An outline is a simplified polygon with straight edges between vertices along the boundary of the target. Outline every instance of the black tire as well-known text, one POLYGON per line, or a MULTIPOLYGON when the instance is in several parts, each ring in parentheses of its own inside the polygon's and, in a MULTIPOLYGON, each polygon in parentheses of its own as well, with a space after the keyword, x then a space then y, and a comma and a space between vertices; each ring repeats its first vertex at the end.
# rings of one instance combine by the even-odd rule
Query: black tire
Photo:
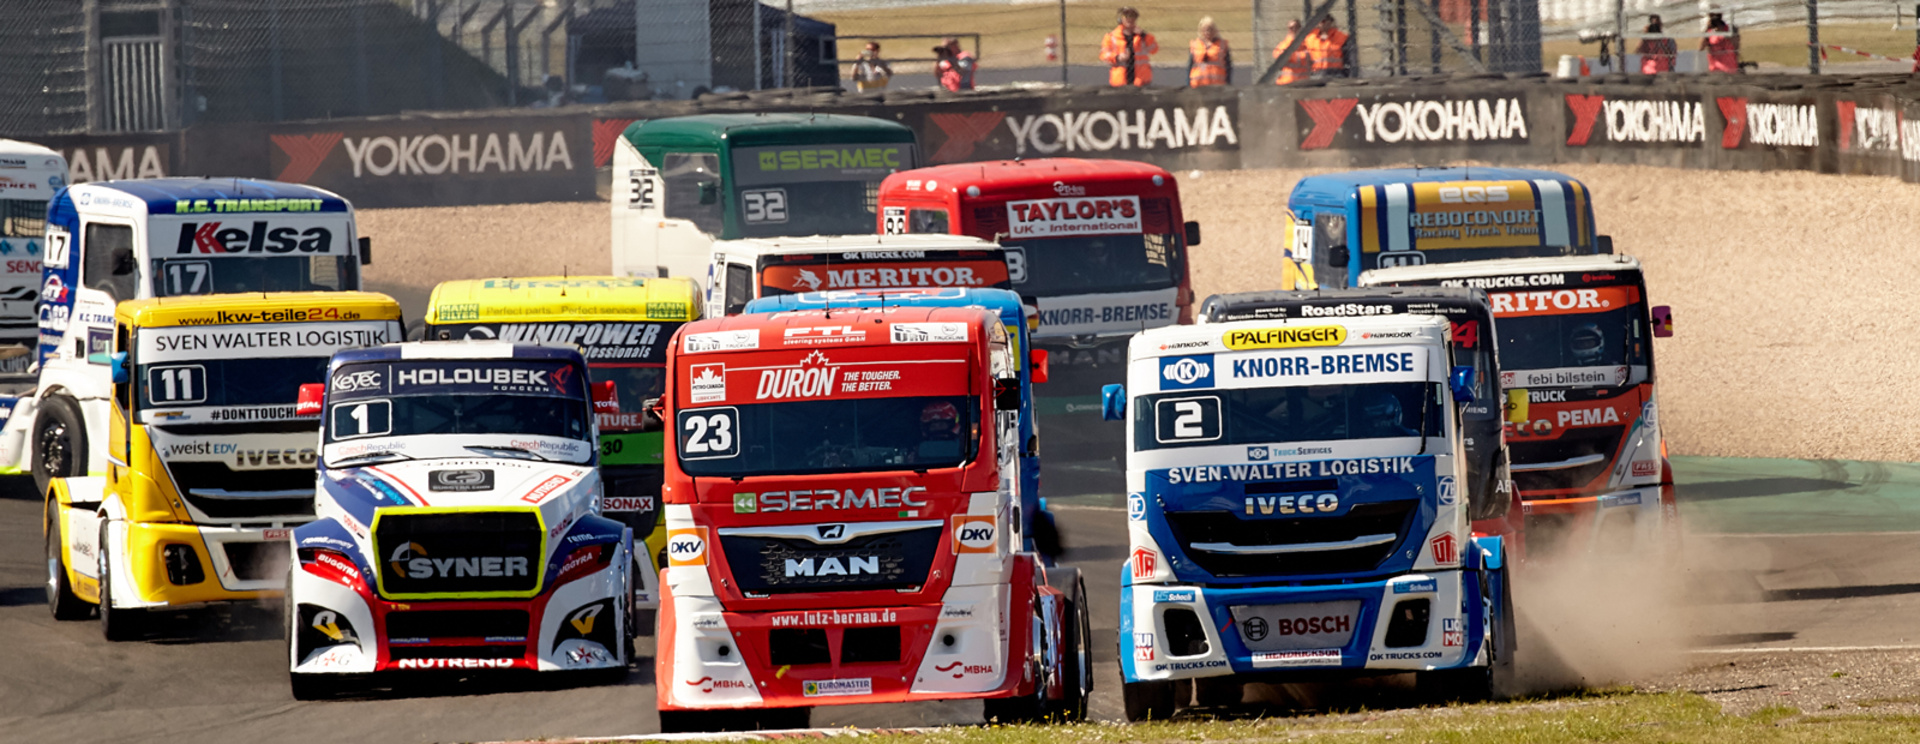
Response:
POLYGON ((1171 719, 1176 707, 1174 683, 1170 681, 1123 682, 1123 699, 1126 717, 1129 722, 1164 721, 1171 719))
POLYGON ((68 581, 65 557, 65 540, 58 504, 49 498, 47 512, 46 546, 48 571, 48 579, 46 588, 48 604, 54 619, 61 621, 83 620, 92 616, 95 607, 75 596, 68 581))
POLYGON ((77 404, 69 398, 62 396, 48 396, 41 401, 32 430, 33 436, 33 454, 30 467, 38 493, 47 494, 52 478, 84 476, 87 466, 86 460, 87 447, 85 426, 77 404))
POLYGON ((142 639, 147 633, 149 614, 144 608, 116 608, 112 606, 111 591, 112 581, 110 547, 108 536, 108 523, 103 520, 100 530, 100 538, 97 548, 100 566, 99 576, 100 600, 98 613, 103 636, 106 640, 116 642, 142 639))
POLYGON ((1500 621, 1494 624, 1488 666, 1451 669, 1416 673, 1416 691, 1423 697, 1438 701, 1478 702, 1505 698, 1515 693, 1515 676, 1514 658, 1517 647, 1510 581, 1502 569, 1501 591, 1497 599, 1500 621))
MULTIPOLYGON (((990 698, 983 701, 983 718, 990 723, 1013 724, 1034 722, 1044 720, 1049 712, 1047 693, 1048 680, 1044 669, 1035 680, 1033 691, 1027 695, 1003 698, 990 698)), ((1037 599, 1029 603, 1029 615, 1017 617, 1018 622, 1030 622, 1031 614, 1038 613, 1037 599)), ((1043 659, 1050 654, 1043 644, 1040 655, 1043 659)), ((1042 635, 1041 644, 1047 642, 1042 635)), ((1016 670, 1009 668, 1010 675, 1016 670)))
POLYGON ((1090 638, 1090 617, 1083 579, 1077 574, 1074 579, 1072 599, 1068 608, 1063 637, 1063 699, 1053 705, 1051 719, 1067 722, 1080 722, 1086 719, 1092 686, 1090 638))

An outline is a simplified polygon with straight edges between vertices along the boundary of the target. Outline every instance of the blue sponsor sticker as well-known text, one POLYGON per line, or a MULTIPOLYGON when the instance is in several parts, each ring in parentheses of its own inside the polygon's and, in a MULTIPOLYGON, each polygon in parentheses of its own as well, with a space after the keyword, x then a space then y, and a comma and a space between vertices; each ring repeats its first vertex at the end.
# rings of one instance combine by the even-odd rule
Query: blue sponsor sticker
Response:
POLYGON ((1155 590, 1152 600, 1156 603, 1183 602, 1192 602, 1197 601, 1197 593, 1193 590, 1155 590))
POLYGON ((1142 493, 1129 493, 1127 499, 1127 507, 1128 519, 1131 521, 1144 521, 1146 513, 1146 502, 1142 493))
POLYGON ((1637 492, 1611 496, 1606 499, 1606 505, 1610 507, 1635 506, 1642 504, 1642 496, 1637 492))
POLYGON ((1393 585, 1395 594, 1420 593, 1430 593, 1437 592, 1437 581, 1432 579, 1424 579, 1422 580, 1400 582, 1393 585))
POLYGON ((1214 356, 1210 354, 1161 358, 1161 390, 1178 390, 1198 388, 1210 388, 1214 386, 1214 356))
POLYGON ((1458 499, 1455 476, 1443 475, 1437 478, 1439 495, 1439 504, 1444 505, 1455 505, 1458 499))

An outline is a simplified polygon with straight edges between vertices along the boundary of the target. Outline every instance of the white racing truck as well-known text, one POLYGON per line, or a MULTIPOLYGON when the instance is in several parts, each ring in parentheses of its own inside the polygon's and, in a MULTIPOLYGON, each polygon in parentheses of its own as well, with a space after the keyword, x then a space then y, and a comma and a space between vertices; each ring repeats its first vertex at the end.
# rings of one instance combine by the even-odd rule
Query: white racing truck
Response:
POLYGON ((26 373, 32 362, 36 332, 35 308, 42 280, 41 258, 45 241, 48 204, 56 192, 67 185, 68 171, 65 159, 54 150, 32 143, 0 139, 0 375, 26 373))
POLYGON ((116 304, 123 300, 236 293, 346 291, 360 288, 360 267, 369 260, 367 240, 357 236, 352 205, 335 194, 306 186, 241 179, 157 179, 88 183, 56 192, 46 210, 44 259, 38 302, 38 343, 31 379, 19 380, 0 397, 0 472, 32 471, 38 491, 44 494, 51 478, 105 474, 111 377, 105 359, 113 340, 116 304))
POLYGON ((997 243, 973 237, 941 234, 906 234, 755 238, 714 242, 709 273, 706 318, 737 314, 753 299, 811 292, 909 288, 1012 289, 1013 283, 1024 278, 1023 263, 1010 257, 997 243))

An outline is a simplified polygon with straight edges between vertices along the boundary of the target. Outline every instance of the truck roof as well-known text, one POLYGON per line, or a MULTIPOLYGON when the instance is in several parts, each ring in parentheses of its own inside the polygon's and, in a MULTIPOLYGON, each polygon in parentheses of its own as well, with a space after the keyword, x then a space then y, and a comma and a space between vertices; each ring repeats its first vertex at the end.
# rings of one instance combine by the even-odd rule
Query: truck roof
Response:
POLYGON ((470 360, 474 359, 569 360, 584 362, 575 348, 492 341, 455 340, 451 341, 415 341, 368 348, 343 350, 334 355, 332 365, 355 362, 417 360, 470 360))
MULTIPOLYGON (((965 186, 984 186, 981 192, 1012 191, 1047 185, 1063 179, 1072 179, 1077 186, 1092 183, 1130 182, 1160 177, 1164 181, 1156 186, 1174 183, 1172 175, 1161 167, 1137 161, 1070 158, 1042 158, 1030 160, 1007 160, 939 165, 898 172, 888 176, 882 187, 907 180, 936 182, 958 188, 965 186)), ((982 194, 968 193, 971 198, 982 194)))
POLYGON ((864 116, 788 113, 724 113, 674 117, 635 122, 622 134, 634 147, 669 146, 713 147, 725 140, 735 146, 782 144, 882 142, 915 142, 913 129, 896 122, 864 116))
POLYGON ((435 287, 429 299, 426 323, 466 322, 534 322, 558 320, 624 320, 687 321, 696 318, 703 293, 691 279, 601 276, 537 277, 476 279, 445 281, 435 287))
POLYGON ((1204 301, 1199 316, 1200 322, 1215 323, 1260 318, 1263 310, 1295 307, 1303 304, 1362 303, 1369 301, 1419 302, 1463 306, 1488 306, 1484 290, 1471 288, 1428 286, 1376 287, 1306 290, 1273 290, 1211 295, 1204 301))
POLYGON ((1135 359, 1195 354, 1288 348, 1326 348, 1405 344, 1411 341, 1439 344, 1446 341, 1451 326, 1448 320, 1437 316, 1401 314, 1337 319, 1277 319, 1236 321, 1195 325, 1165 326, 1144 331, 1134 336, 1130 344, 1130 358, 1135 359), (1335 326, 1345 329, 1344 339, 1338 343, 1321 345, 1307 344, 1236 349, 1225 343, 1225 336, 1236 331, 1287 328, 1309 328, 1335 326), (1398 332, 1412 332, 1412 340, 1398 332), (1392 336, 1375 336, 1376 333, 1392 333, 1392 336))
POLYGON ((150 327, 244 323, 330 322, 345 320, 402 320, 402 310, 394 299, 382 293, 355 291, 318 292, 242 293, 154 298, 123 301, 116 306, 116 318, 133 326, 150 327), (280 311, 254 315, 258 311, 280 311))
POLYGON ((1024 305, 1018 294, 1013 291, 995 288, 908 288, 904 289, 868 289, 776 295, 753 300, 747 305, 746 312, 753 313, 862 308, 903 307, 982 307, 994 312, 1005 322, 1021 322, 1024 315, 1024 305))
POLYGON ((1607 271, 1639 271, 1641 266, 1635 257, 1619 254, 1504 259, 1423 265, 1369 270, 1360 276, 1359 283, 1369 285, 1402 282, 1428 281, 1460 277, 1479 277, 1537 273, 1607 271))
POLYGON ((917 234, 824 236, 757 238, 715 241, 714 251, 730 250, 755 255, 771 255, 821 253, 837 253, 853 251, 950 250, 1003 250, 999 244, 971 236, 925 233, 917 234))
POLYGON ((180 200, 209 200, 208 213, 276 211, 325 212, 342 212, 351 210, 347 200, 329 191, 305 185, 257 179, 231 178, 160 178, 105 181, 77 185, 71 188, 76 194, 95 189, 106 189, 121 192, 146 203, 149 214, 174 214, 180 200), (261 204, 255 201, 281 199, 318 200, 312 209, 287 210, 272 203, 261 204), (222 209, 213 204, 214 200, 228 200, 236 208, 222 209))
MULTIPOLYGON (((827 326, 874 330, 861 338, 846 338, 831 345, 835 348, 885 346, 893 344, 892 326, 910 323, 984 323, 999 328, 999 321, 988 310, 978 307, 890 307, 884 310, 877 308, 802 310, 789 312, 744 314, 701 320, 682 327, 677 353, 686 353, 687 338, 696 334, 735 331, 781 330, 783 340, 787 329, 827 326)), ((780 346, 759 345, 734 351, 741 352, 765 351, 783 348, 801 350, 812 345, 787 342, 780 346)), ((963 341, 916 341, 913 345, 928 343, 973 343, 979 340, 970 335, 963 341)), ((706 353, 691 352, 697 357, 706 353)))
POLYGON ((0 157, 9 156, 20 156, 61 157, 57 151, 40 144, 10 139, 0 138, 0 157))
POLYGON ((1303 201, 1325 204, 1340 204, 1359 187, 1400 183, 1505 180, 1550 180, 1571 183, 1580 183, 1575 179, 1562 173, 1533 169, 1468 166, 1461 167, 1369 169, 1310 176, 1303 178, 1295 184, 1288 197, 1288 202, 1303 201))

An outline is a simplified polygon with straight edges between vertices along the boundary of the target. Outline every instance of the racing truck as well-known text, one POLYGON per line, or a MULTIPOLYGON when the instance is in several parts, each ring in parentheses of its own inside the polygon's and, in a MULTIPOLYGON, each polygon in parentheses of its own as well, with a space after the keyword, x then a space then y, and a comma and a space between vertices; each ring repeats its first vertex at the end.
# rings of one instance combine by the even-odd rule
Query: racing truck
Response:
POLYGON ((1281 289, 1339 288, 1352 286, 1363 271, 1380 268, 1511 258, 1611 254, 1611 237, 1596 234, 1590 191, 1580 181, 1556 172, 1513 168, 1457 167, 1364 170, 1305 177, 1290 192, 1282 227, 1281 289))
POLYGON ((1118 160, 1047 158, 926 167, 894 174, 881 183, 879 229, 886 234, 954 233, 1000 242, 1016 275, 1012 288, 1039 310, 1038 345, 1047 351, 1057 374, 1041 399, 1044 415, 1058 423, 1049 442, 1050 461, 1073 472, 1072 479, 1056 479, 1056 487, 1083 493, 1119 494, 1124 444, 1098 421, 1101 385, 1124 380, 1126 339, 1142 329, 1191 322, 1194 300, 1186 255, 1200 240, 1199 224, 1184 221, 1178 186, 1170 172, 1150 164, 1118 160))
POLYGON ((703 114, 648 120, 630 124, 614 144, 611 206, 612 274, 626 276, 689 277, 705 283, 712 245, 717 240, 873 233, 876 219, 874 195, 883 177, 919 165, 913 130, 897 122, 858 116, 788 113, 703 114))
POLYGON ((1507 552, 1516 563, 1523 557, 1522 506, 1517 490, 1513 488, 1505 439, 1505 394, 1502 387, 1491 306, 1484 290, 1452 287, 1390 287, 1253 292, 1213 295, 1206 300, 1199 313, 1200 323, 1215 323, 1250 320, 1331 320, 1388 315, 1430 315, 1447 319, 1457 364, 1473 367, 1473 400, 1460 407, 1468 483, 1476 484, 1481 492, 1506 496, 1472 502, 1471 520, 1476 533, 1501 535, 1508 541, 1507 552))
MULTIPOLYGON (((289 530, 313 518, 316 415, 296 409, 297 386, 324 381, 327 361, 337 350, 387 343, 401 338, 401 309, 390 297, 367 292, 218 295, 122 301, 76 361, 108 377, 105 430, 94 440, 108 465, 104 476, 55 477, 45 495, 47 598, 55 619, 77 621, 97 612, 105 638, 118 641, 148 636, 153 610, 278 596, 283 586, 289 530)), ((55 405, 44 411, 65 427, 79 428, 75 410, 55 405)))
POLYGON ((41 145, 0 138, 0 376, 26 373, 33 360, 37 331, 35 308, 41 284, 41 258, 46 231, 47 205, 56 192, 67 185, 68 165, 60 153, 41 145))
POLYGON ((1680 530, 1672 476, 1659 423, 1653 338, 1672 336, 1672 312, 1667 306, 1651 306, 1640 262, 1627 255, 1607 255, 1482 261, 1373 270, 1360 276, 1361 283, 1372 286, 1434 285, 1485 289, 1496 321, 1496 348, 1503 367, 1501 385, 1508 393, 1507 438, 1513 477, 1525 510, 1530 546, 1541 553, 1617 552, 1676 546, 1680 530))
POLYGON ((710 260, 707 317, 739 314, 752 299, 788 294, 866 289, 937 288, 941 287, 1010 289, 1022 275, 997 244, 976 238, 952 235, 867 235, 728 240, 714 243, 710 260))
MULTIPOLYGON (((642 402, 662 395, 666 346, 679 325, 700 317, 700 289, 691 279, 610 277, 503 278, 447 281, 434 288, 426 317, 428 339, 467 339, 578 347, 585 353, 599 434, 600 473, 604 484, 603 515, 629 525, 645 547, 635 552, 637 575, 635 609, 648 612, 657 607, 657 559, 664 549, 665 533, 657 506, 663 475, 663 442, 659 424, 642 402)), ((635 627, 650 633, 652 620, 644 617, 635 627)))
POLYGON ((118 301, 228 293, 349 291, 360 289, 360 267, 369 261, 368 239, 356 236, 352 205, 335 194, 307 186, 243 179, 151 179, 78 184, 57 192, 48 206, 38 307, 38 342, 32 380, 0 388, 5 427, 0 429, 0 472, 32 471, 38 493, 45 493, 52 477, 106 474, 110 387, 109 366, 91 361, 112 340, 118 301))
POLYGON ((1478 502, 1510 498, 1469 479, 1464 408, 1475 400, 1474 368, 1452 339, 1448 320, 1424 314, 1323 319, 1249 320, 1154 329, 1138 334, 1130 344, 1128 383, 1103 390, 1103 415, 1127 422, 1129 553, 1121 569, 1119 656, 1128 720, 1165 720, 1189 697, 1206 705, 1239 703, 1245 682, 1284 682, 1413 671, 1421 687, 1450 697, 1479 698, 1504 692, 1511 679, 1515 645, 1513 602, 1502 536, 1472 534, 1469 519, 1478 502))
POLYGON ((683 327, 671 351, 662 419, 673 428, 664 499, 669 533, 655 676, 663 731, 804 726, 811 706, 983 698, 989 719, 1084 718, 1090 685, 1087 600, 1078 571, 1050 566, 1024 545, 1027 515, 1019 500, 1021 392, 1013 341, 994 312, 978 307, 890 307, 753 314, 698 321, 683 327))
POLYGON ((364 684, 364 675, 376 672, 503 670, 570 671, 599 682, 623 679, 631 652, 633 529, 599 514, 602 489, 585 361, 577 350, 493 341, 423 341, 339 352, 326 368, 327 382, 299 386, 300 409, 322 414, 316 519, 294 530, 285 604, 291 689, 297 699, 329 696, 364 684))

